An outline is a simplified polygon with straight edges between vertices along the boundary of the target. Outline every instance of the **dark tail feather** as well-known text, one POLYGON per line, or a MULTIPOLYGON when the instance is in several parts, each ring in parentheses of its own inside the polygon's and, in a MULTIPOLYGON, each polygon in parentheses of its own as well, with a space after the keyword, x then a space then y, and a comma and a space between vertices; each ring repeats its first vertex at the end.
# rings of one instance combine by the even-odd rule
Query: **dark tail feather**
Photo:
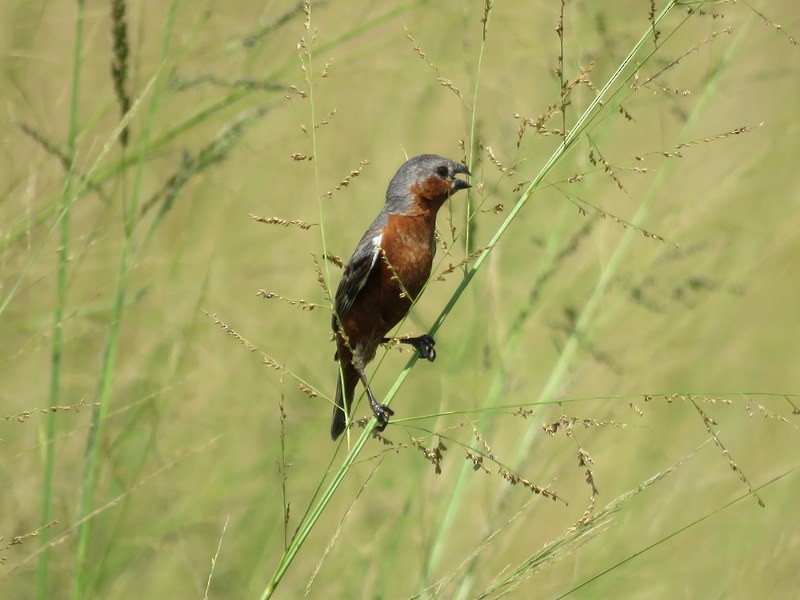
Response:
POLYGON ((345 385, 344 394, 342 388, 342 376, 337 377, 337 383, 335 401, 335 405, 333 409, 331 432, 331 436, 334 441, 343 433, 346 427, 346 414, 349 414, 352 406, 355 388, 358 382, 358 374, 352 366, 349 365, 343 369, 343 376, 345 385))

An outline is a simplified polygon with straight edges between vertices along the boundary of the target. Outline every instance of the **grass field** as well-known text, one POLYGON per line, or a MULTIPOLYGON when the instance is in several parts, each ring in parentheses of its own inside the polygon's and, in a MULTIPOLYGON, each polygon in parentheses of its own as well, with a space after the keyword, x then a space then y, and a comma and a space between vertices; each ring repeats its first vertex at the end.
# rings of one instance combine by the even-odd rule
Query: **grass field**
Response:
MULTIPOLYGON (((796 510, 800 460, 800 118, 800 10, 795 2, 459 2, 127 2, 95 3, 9 0, 0 7, 2 180, 0 186, 0 598, 162 598, 798 598, 800 586, 800 516, 796 510), (374 389, 397 413, 381 437, 359 420, 339 444, 327 435, 337 372, 330 335, 330 295, 342 273, 330 256, 346 260, 381 205, 387 182, 407 157, 429 151, 466 162, 474 187, 441 209, 435 275, 397 334, 435 332, 439 357, 433 365, 390 347, 369 368, 374 389)), ((370 415, 361 401, 355 418, 370 415)))

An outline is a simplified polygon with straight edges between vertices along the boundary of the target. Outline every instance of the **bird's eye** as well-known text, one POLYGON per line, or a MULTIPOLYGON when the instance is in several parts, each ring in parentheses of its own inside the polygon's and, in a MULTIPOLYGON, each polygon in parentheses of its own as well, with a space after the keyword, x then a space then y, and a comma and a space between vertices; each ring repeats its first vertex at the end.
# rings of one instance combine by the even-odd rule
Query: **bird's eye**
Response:
POLYGON ((445 178, 448 176, 449 172, 448 168, 445 166, 440 166, 436 168, 436 172, 439 177, 445 178))

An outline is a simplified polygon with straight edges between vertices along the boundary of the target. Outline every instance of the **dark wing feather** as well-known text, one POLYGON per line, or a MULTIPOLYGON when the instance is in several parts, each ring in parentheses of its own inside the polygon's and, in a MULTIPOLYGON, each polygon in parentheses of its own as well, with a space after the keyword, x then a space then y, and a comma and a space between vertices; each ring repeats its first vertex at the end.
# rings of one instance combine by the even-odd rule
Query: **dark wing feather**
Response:
POLYGON ((335 308, 336 312, 332 320, 332 327, 334 331, 338 331, 337 314, 340 321, 345 318, 366 282, 373 269, 378 263, 380 252, 379 240, 387 219, 386 215, 381 213, 364 234, 352 256, 344 269, 343 275, 336 292, 335 299, 335 308))

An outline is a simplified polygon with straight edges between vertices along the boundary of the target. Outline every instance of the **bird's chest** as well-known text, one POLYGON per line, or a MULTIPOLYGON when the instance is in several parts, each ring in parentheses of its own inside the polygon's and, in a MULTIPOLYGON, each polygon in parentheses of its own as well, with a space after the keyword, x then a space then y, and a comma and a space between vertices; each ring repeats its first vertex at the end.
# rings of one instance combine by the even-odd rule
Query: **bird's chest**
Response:
POLYGON ((435 249, 434 231, 435 227, 435 215, 425 214, 417 216, 390 215, 384 230, 381 241, 382 256, 378 258, 381 262, 382 296, 394 296, 404 300, 403 304, 410 304, 419 293, 429 278, 435 249))

